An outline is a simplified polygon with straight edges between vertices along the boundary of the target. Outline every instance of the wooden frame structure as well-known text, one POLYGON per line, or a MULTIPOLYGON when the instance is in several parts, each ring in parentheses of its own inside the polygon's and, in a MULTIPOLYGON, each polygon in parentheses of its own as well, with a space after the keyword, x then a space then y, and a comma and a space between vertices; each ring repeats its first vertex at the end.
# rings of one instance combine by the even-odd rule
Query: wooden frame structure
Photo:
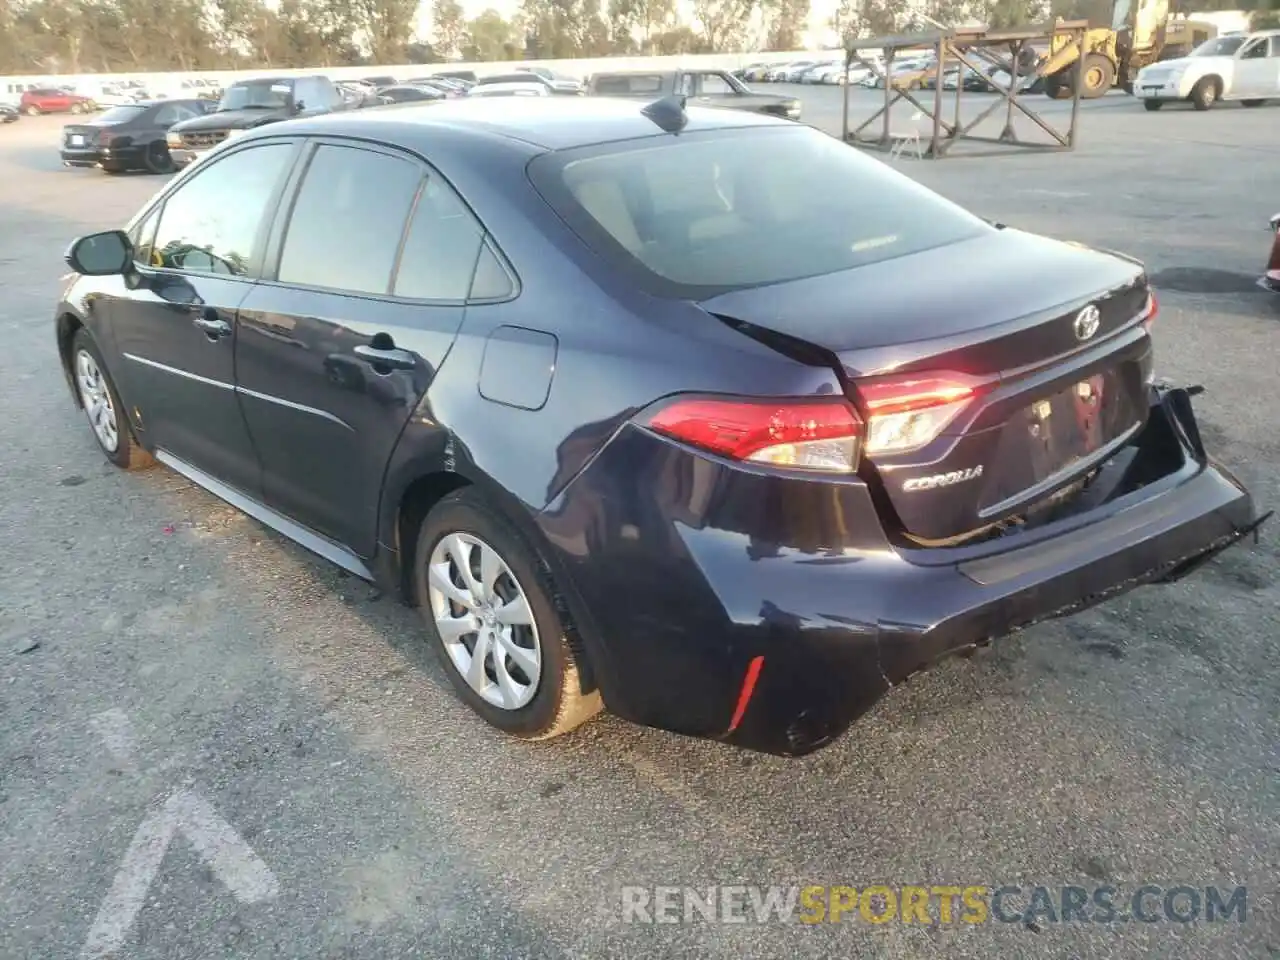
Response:
POLYGON ((1033 43, 1052 44, 1054 37, 1065 34, 1083 50, 1088 21, 1058 21, 1053 23, 1009 30, 949 29, 857 40, 846 46, 842 139, 854 145, 890 149, 901 134, 890 129, 892 106, 905 99, 933 123, 925 155, 931 158, 943 158, 960 140, 1042 151, 1073 150, 1076 146, 1085 57, 1078 58, 1075 69, 1069 127, 1061 132, 1023 102, 1018 88, 1021 80, 1019 66, 1033 43), (986 67, 1003 66, 999 53, 1009 56, 1010 89, 996 91, 1000 96, 968 123, 962 122, 961 105, 964 92, 964 67, 986 76, 986 67), (884 81, 885 103, 875 114, 850 131, 848 75, 856 63, 884 81), (895 86, 891 80, 894 59, 904 51, 935 53, 932 109, 924 104, 930 97, 917 98, 911 90, 895 86), (1019 139, 1012 124, 1017 113, 1027 117, 1052 139, 1051 143, 1031 142, 1019 139), (943 78, 947 67, 959 66, 952 121, 945 120, 943 78), (1006 110, 1004 129, 998 137, 978 136, 972 132, 1003 106, 1006 110), (869 50, 884 50, 885 69, 863 55, 869 50), (863 136, 863 131, 883 117, 882 130, 877 137, 863 136))

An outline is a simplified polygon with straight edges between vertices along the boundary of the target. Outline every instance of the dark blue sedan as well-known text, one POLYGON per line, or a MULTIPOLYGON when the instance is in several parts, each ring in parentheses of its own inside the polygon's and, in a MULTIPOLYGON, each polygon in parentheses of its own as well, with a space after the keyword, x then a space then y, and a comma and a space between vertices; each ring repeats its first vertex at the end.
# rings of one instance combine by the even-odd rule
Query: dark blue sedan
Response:
POLYGON ((1149 582, 1175 580, 1260 525, 1249 493, 1205 452, 1186 391, 1153 378, 1152 337, 1158 306, 1139 262, 989 224, 831 137, 785 120, 683 105, 559 97, 452 100, 421 108, 349 112, 264 126, 224 143, 171 182, 125 229, 81 238, 67 253, 75 272, 56 307, 56 336, 66 378, 106 457, 124 469, 159 461, 328 560, 399 592, 422 609, 424 631, 461 697, 491 724, 524 739, 554 737, 605 708, 637 722, 781 754, 805 754, 833 740, 888 689, 941 657, 1149 582))

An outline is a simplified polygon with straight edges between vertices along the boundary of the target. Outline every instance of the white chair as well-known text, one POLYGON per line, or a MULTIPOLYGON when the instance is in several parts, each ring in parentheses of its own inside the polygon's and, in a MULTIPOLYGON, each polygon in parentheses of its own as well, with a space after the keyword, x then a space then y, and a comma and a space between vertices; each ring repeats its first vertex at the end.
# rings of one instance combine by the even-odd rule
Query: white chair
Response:
POLYGON ((909 148, 913 151, 916 159, 923 159, 923 148, 919 128, 920 122, 925 116, 922 110, 916 109, 912 114, 909 131, 890 132, 890 138, 892 145, 890 151, 890 159, 899 158, 903 152, 909 148))

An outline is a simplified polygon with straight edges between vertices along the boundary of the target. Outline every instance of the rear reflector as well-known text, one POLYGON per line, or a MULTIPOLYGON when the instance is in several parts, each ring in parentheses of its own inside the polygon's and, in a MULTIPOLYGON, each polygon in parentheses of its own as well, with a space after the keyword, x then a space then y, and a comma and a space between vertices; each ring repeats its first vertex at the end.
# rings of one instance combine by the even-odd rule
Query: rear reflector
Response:
POLYGON ((923 447, 938 437, 946 427, 965 407, 978 391, 975 385, 959 374, 916 374, 910 377, 885 379, 858 383, 857 389, 868 414, 864 445, 867 455, 906 453, 923 447))
POLYGON ((671 438, 731 459, 804 470, 851 473, 856 470, 862 426, 853 408, 841 398, 796 400, 759 398, 686 398, 671 400, 639 421, 651 430, 671 438))

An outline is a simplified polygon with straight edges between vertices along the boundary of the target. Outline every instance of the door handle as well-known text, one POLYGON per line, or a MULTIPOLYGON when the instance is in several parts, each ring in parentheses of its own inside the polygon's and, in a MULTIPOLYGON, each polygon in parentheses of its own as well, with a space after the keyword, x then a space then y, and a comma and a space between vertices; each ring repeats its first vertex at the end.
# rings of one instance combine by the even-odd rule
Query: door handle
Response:
POLYGON ((197 309, 193 314, 192 322, 206 334, 210 339, 215 340, 229 336, 232 332, 231 325, 221 318, 213 308, 197 309))
POLYGON ((376 368, 411 370, 417 366, 417 361, 414 355, 408 351, 391 346, 377 347, 362 344, 354 347, 352 352, 360 359, 376 368))

